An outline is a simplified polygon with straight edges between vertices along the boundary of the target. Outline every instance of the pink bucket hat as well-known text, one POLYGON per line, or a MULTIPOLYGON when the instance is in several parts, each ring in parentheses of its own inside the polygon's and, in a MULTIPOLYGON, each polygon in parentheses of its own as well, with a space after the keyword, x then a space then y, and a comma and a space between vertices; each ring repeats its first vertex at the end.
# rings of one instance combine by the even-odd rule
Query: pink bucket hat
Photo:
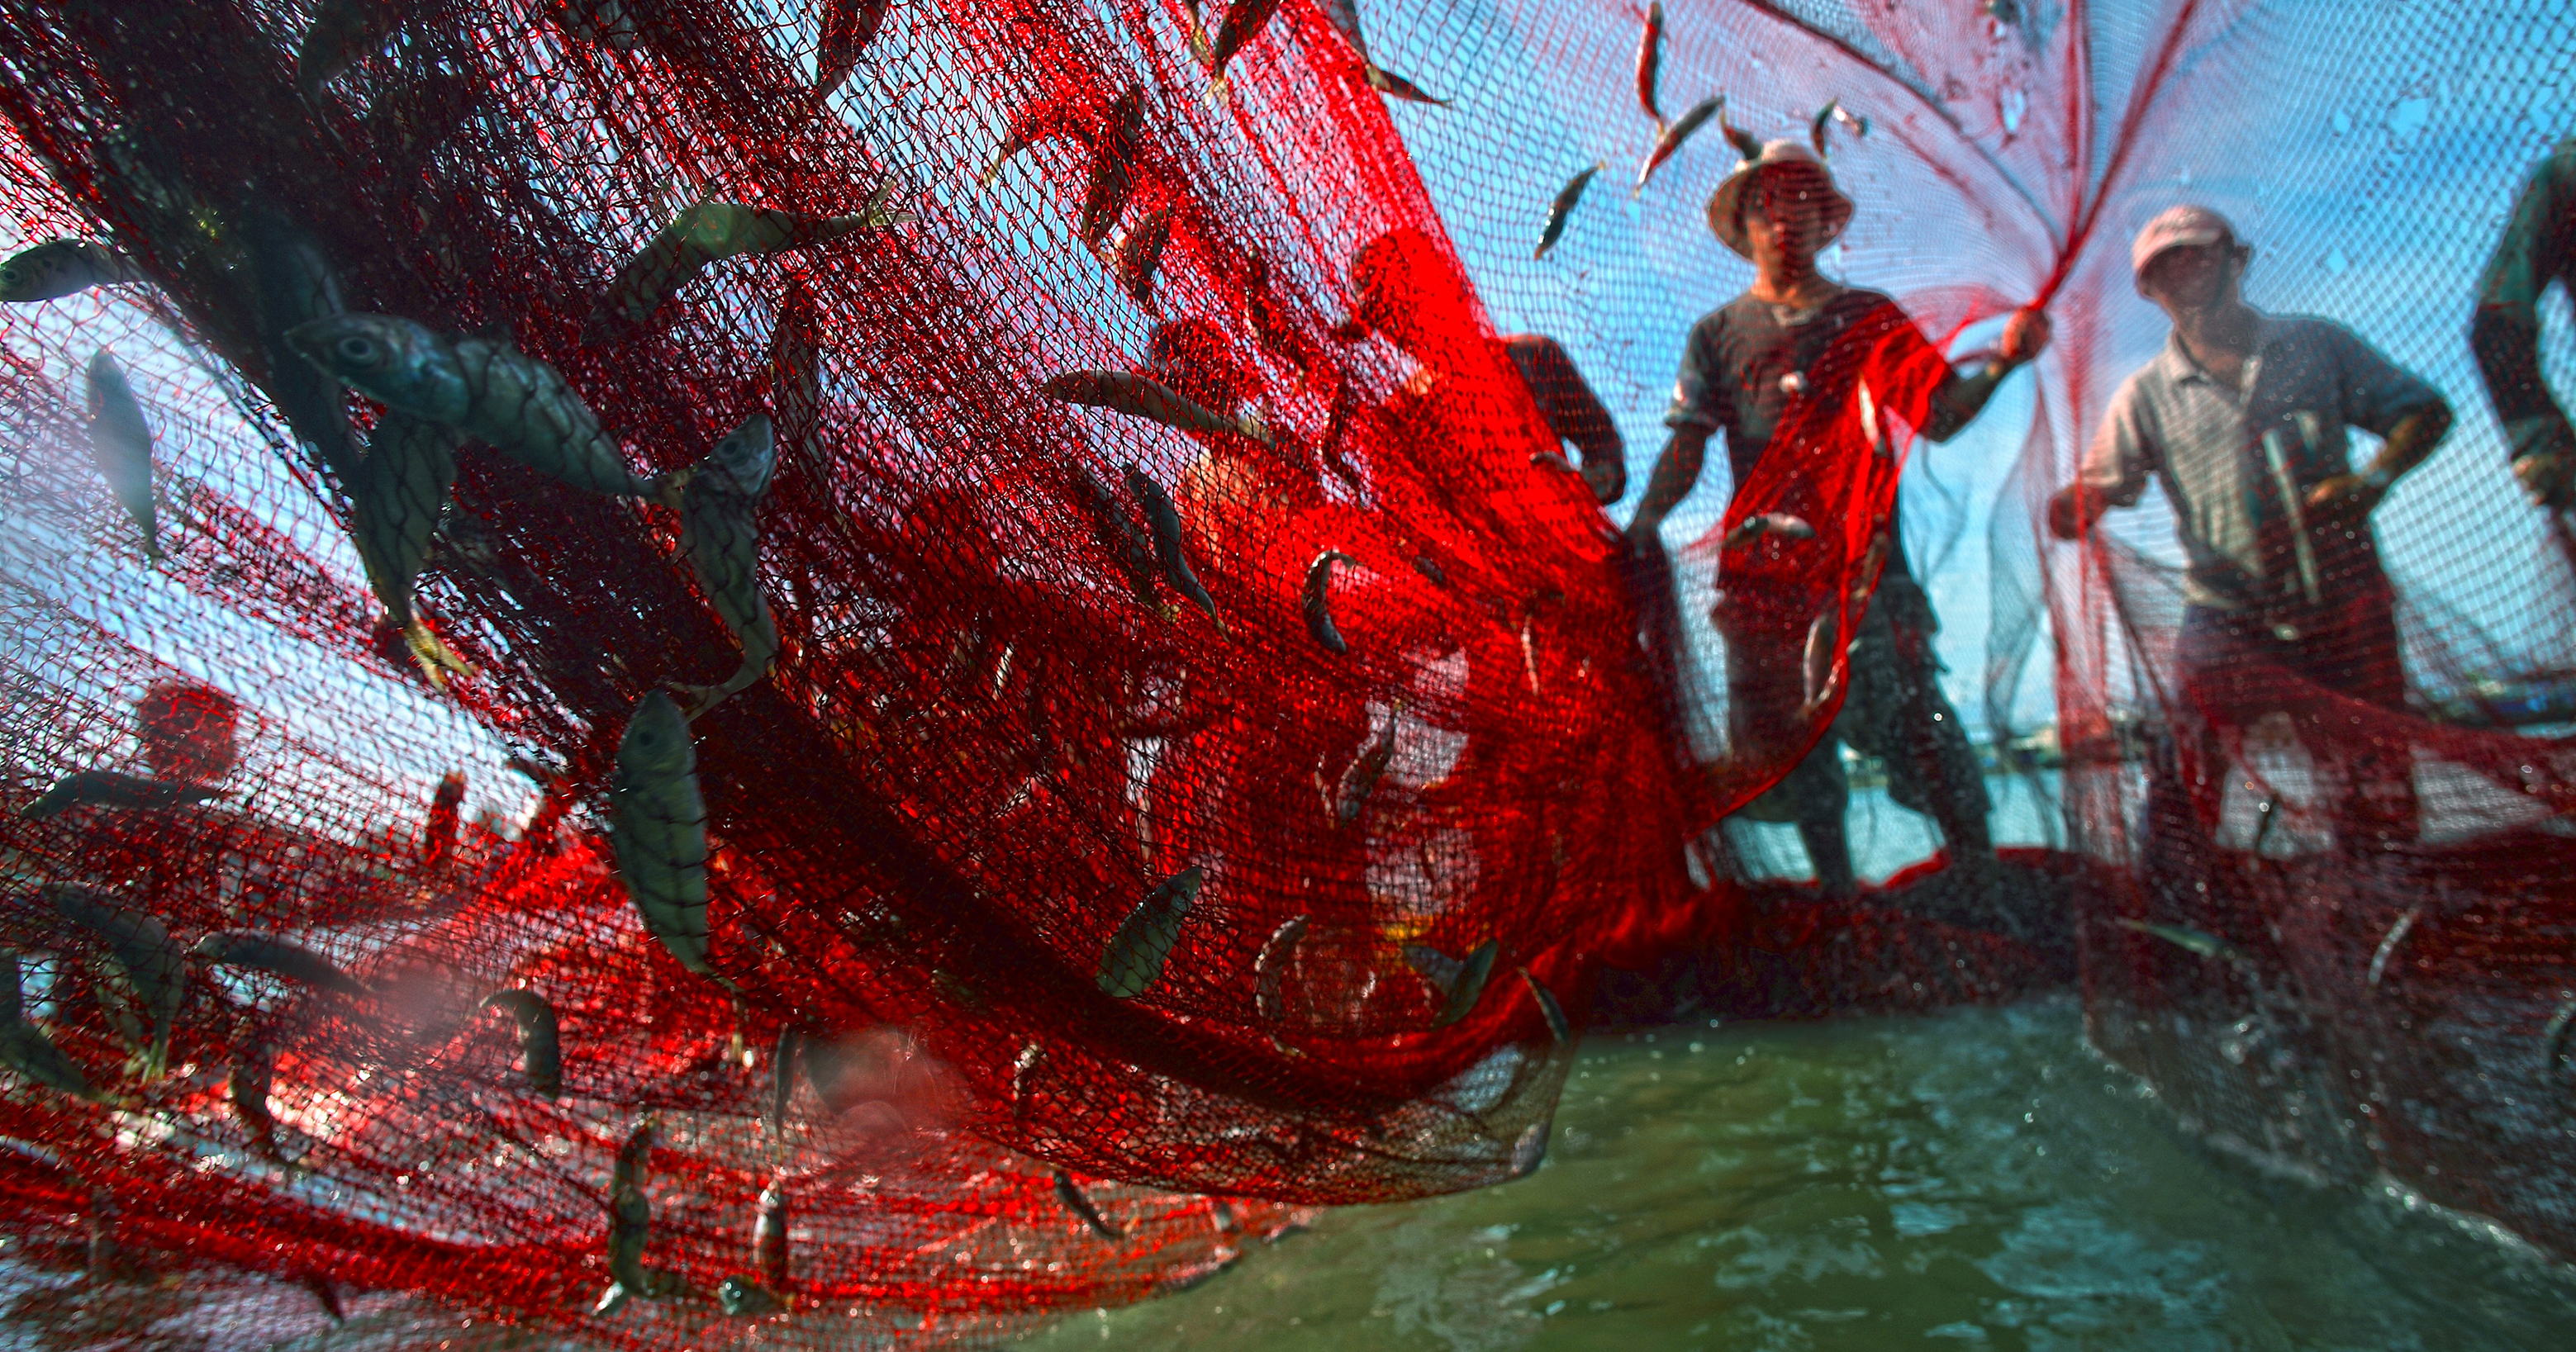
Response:
POLYGON ((2156 256, 2171 248, 2200 246, 2237 239, 2232 225, 2215 211, 2197 205, 2185 204, 2172 207, 2159 214, 2140 229, 2132 244, 2133 277, 2141 276, 2156 256))

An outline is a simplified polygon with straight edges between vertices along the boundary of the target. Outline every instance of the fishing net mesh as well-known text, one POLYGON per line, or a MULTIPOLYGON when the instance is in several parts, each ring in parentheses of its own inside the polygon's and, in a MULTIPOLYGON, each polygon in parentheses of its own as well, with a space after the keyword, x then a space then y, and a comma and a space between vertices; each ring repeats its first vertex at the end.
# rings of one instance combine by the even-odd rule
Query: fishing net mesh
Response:
MULTIPOLYGON (((1604 965, 1648 972, 1647 1009, 1810 1013, 2004 998, 2080 967, 2092 1036, 2220 1141, 2312 1173, 2389 1175, 2565 1252, 2576 1246, 2552 1019, 2568 983, 2571 612, 2568 536, 2517 494, 2464 342, 2475 274, 2555 125, 2576 37, 2542 5, 2479 29, 2442 6, 1675 3, 1659 87, 1666 116, 1724 91, 1724 125, 1783 139, 1839 98, 1829 164, 1859 210, 1826 268, 1898 299, 1932 348, 1886 333, 1836 349, 1744 484, 1713 457, 1689 544, 1632 547, 1575 474, 1502 332, 1553 335, 1622 421, 1639 479, 1687 327, 1750 279, 1701 214, 1738 155, 1712 124, 1631 192, 1657 131, 1634 94, 1635 6, 1360 5, 1370 60, 1449 105, 1381 96, 1329 4, 1282 3, 1211 89, 1183 3, 900 3, 826 94, 816 59, 868 4, 9 4, 0 64, 0 200, 16 240, 92 239, 129 258, 142 280, 6 308, 1 491, 8 875, 0 945, 19 955, 20 1015, 93 1091, 45 1083, 21 1032, 0 1099, 0 1188, 20 1318, 78 1337, 257 1341, 346 1312, 400 1339, 992 1343, 1051 1316, 1194 1281, 1315 1207, 1503 1183, 1531 1168, 1604 965), (2268 311, 2330 314, 2449 395, 2459 426, 2371 520, 2394 593, 2407 693, 2366 703, 2332 661, 2249 643, 2186 668, 2181 572, 2157 498, 2060 544, 2040 524, 2116 386, 2165 331, 2127 284, 2128 232, 2176 199, 2216 205, 2260 251, 2248 294, 2268 311), (2048 638, 2061 765, 2019 762, 2064 834, 1972 886, 1939 857, 1847 903, 1736 875, 1712 826, 1774 784, 1833 726, 1902 485, 1918 574, 1987 522, 1988 660, 1959 693, 2001 743, 2039 723, 2024 675, 2048 638), (620 477, 683 472, 753 412, 776 436, 753 581, 777 632, 774 666, 688 726, 707 848, 704 961, 648 930, 654 836, 617 809, 621 737, 648 694, 721 682, 761 645, 670 495, 597 493, 545 472, 562 417, 468 381, 452 478, 387 473, 411 413, 315 373, 282 332, 345 309, 547 362, 603 428, 620 477), (1995 409, 2017 464, 1989 513, 1909 471, 1941 377, 2034 300, 2054 316, 2056 345, 1995 409), (151 435, 152 532, 101 480, 94 352, 123 366, 151 435), (653 273, 712 202, 788 214, 785 246, 653 273), (1067 372, 1144 373, 1200 406, 1188 429, 1048 394, 1067 372), (410 638, 351 542, 365 500, 417 530, 410 638), (650 1200, 642 1290, 608 1310, 621 1183, 650 1200), (310 94, 295 69, 316 16, 384 33, 310 94), (561 1092, 547 1088, 494 993, 521 990, 555 1016, 561 1092), (285 940, 331 964, 302 974, 189 953, 208 934, 285 940), (1727 666, 1805 684, 1795 706, 1731 718, 1727 666), (1551 195, 1584 164, 1607 164, 1544 259, 1530 256, 1551 195), (104 770, 149 781, 127 799, 38 807, 64 777, 104 770), (753 1243, 764 1190, 784 1202, 785 1272, 753 1243), (719 1287, 739 1276, 790 1308, 728 1317, 719 1287), (1797 515, 1813 536, 1727 537, 1762 512, 1797 515), (1176 928, 1156 889, 1197 869, 1176 928)), ((2366 590, 2368 561, 2328 549, 2316 586, 2366 590)))

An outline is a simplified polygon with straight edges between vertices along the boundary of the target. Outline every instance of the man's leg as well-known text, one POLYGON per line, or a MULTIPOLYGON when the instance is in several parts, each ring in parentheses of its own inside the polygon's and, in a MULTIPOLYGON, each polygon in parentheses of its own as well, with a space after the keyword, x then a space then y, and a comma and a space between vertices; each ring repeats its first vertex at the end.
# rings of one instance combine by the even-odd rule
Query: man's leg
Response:
POLYGON ((1982 769, 1959 716, 1940 688, 1932 638, 1938 627, 1927 598, 1910 578, 1896 577, 1884 584, 1856 638, 1852 653, 1853 692, 1838 728, 1856 748, 1885 762, 1892 801, 1932 817, 1940 827, 1953 864, 1983 875, 1995 861, 1989 819, 1991 808, 1982 769))
MULTIPOLYGON (((2412 746, 2401 740, 2388 745, 2348 725, 2317 727, 2310 754, 2331 755, 2340 765, 2345 785, 2335 816, 2338 836, 2369 851, 2413 842, 2420 831, 2420 807, 2414 790, 2412 746)), ((2347 622, 2317 637, 2300 672, 2330 690, 2389 711, 2405 712, 2406 683, 2393 609, 2385 598, 2357 605, 2347 622)))
POLYGON ((1770 792, 1785 800, 1795 813, 1795 822, 1823 896, 1837 900, 1857 896, 1857 874, 1849 847, 1845 821, 1848 804, 1848 784, 1841 762, 1839 739, 1829 731, 1799 765, 1770 792))

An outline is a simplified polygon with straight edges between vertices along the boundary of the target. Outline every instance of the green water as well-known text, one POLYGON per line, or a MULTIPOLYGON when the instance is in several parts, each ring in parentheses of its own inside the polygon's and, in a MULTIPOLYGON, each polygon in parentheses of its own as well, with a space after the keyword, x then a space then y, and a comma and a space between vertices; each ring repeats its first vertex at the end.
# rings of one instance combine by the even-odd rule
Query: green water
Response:
POLYGON ((1078 1316, 1021 1346, 1028 1352, 1219 1347, 1232 1350, 1841 1349, 2576 1349, 2576 1277, 2473 1220, 2411 1200, 2401 1189, 2323 1191, 2213 1155, 2184 1135, 2141 1083, 2084 1048, 2076 1004, 2062 999, 2006 1010, 1962 1010, 1924 1018, 1686 1028, 1588 1044, 1559 1114, 1552 1155, 1536 1175, 1474 1195, 1334 1212, 1195 1288, 1141 1306, 1078 1316))

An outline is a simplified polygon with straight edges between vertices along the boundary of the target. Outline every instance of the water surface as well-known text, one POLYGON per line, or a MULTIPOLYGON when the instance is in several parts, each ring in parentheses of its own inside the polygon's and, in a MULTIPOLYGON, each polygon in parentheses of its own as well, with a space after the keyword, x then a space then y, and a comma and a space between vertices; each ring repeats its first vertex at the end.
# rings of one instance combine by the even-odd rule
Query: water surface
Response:
POLYGON ((2088 1051, 2071 997, 2000 1010, 1960 1010, 1929 1017, 1687 1027, 1588 1044, 1559 1114, 1552 1156, 1534 1176, 1473 1195, 1333 1212, 1196 1288, 1142 1306, 1078 1316, 1021 1346, 1028 1352, 1089 1348, 1270 1350, 1743 1349, 2564 1349, 2576 1346, 2576 1272, 2550 1264, 2489 1227, 2414 1199, 2401 1189, 2323 1191, 2213 1154, 2185 1135, 2142 1083, 2088 1051))

